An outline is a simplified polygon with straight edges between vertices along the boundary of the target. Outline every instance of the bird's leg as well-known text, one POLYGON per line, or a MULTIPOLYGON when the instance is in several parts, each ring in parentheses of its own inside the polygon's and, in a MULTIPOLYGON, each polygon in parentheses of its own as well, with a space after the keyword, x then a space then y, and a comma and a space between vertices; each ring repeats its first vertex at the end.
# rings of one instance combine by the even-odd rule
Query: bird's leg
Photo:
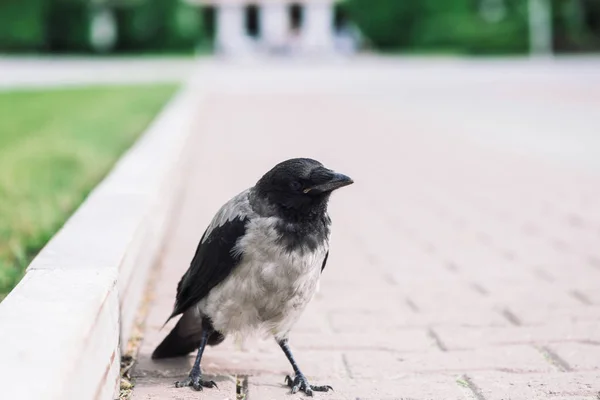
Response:
POLYGON ((293 379, 288 375, 285 380, 286 384, 291 388, 292 395, 293 394, 301 390, 309 396, 312 396, 314 391, 321 392, 326 392, 334 389, 328 385, 318 386, 310 385, 307 379, 300 370, 296 362, 288 345, 288 340, 286 339, 278 340, 279 347, 280 346, 293 368, 295 376, 293 379))
POLYGON ((203 327, 201 341, 195 361, 193 366, 189 374, 188 378, 182 381, 175 382, 175 386, 178 388, 190 386, 194 389, 198 391, 202 391, 204 387, 210 388, 217 387, 216 383, 213 381, 206 381, 202 380, 202 375, 200 365, 204 349, 205 349, 207 342, 211 332, 207 329, 203 327))

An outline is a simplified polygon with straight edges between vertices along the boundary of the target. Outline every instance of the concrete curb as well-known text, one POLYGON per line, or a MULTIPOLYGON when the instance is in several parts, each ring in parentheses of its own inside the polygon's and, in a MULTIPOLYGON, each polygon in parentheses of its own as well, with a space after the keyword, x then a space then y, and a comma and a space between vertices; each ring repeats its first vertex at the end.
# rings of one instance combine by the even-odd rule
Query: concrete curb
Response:
POLYGON ((181 188, 184 147, 192 128, 193 118, 200 100, 189 82, 167 105, 136 144, 123 156, 106 179, 92 192, 81 206, 31 263, 24 278, 0 305, 0 399, 32 399, 118 399, 120 356, 127 343, 150 268, 158 256, 163 238, 168 226, 168 219, 181 188))

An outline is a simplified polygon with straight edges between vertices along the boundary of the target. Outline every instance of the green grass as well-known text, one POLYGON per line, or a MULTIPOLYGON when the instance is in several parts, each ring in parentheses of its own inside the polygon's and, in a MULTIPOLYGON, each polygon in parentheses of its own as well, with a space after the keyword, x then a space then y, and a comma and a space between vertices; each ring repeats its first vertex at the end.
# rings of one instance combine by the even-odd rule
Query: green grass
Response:
POLYGON ((96 184, 104 177, 121 154, 129 148, 175 91, 177 85, 154 85, 148 86, 91 87, 85 88, 0 92, 0 300, 16 285, 30 261, 61 226, 96 184))

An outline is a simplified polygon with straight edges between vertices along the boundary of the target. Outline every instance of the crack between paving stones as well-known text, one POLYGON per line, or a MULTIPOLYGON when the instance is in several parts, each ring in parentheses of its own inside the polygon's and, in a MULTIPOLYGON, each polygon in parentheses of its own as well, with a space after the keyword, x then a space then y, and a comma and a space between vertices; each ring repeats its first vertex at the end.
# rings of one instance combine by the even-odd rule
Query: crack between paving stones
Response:
POLYGON ((520 326, 523 324, 520 320, 513 312, 508 309, 505 309, 501 310, 501 315, 510 323, 515 326, 520 326))
POLYGON ((468 375, 462 375, 458 380, 457 378, 457 383, 461 386, 469 390, 476 400, 486 400, 481 390, 472 380, 468 375))
POLYGON ((448 261, 444 263, 444 265, 450 272, 457 273, 458 271, 458 266, 452 261, 448 261))
POLYGON ((593 305, 593 304, 589 298, 584 294, 577 290, 571 290, 569 293, 572 297, 584 305, 588 306, 593 305))
POLYGON ((345 368, 347 374, 350 379, 354 379, 354 377, 350 368, 350 367, 346 354, 342 354, 342 358, 343 364, 345 368))
POLYGON ((432 339, 435 344, 441 351, 446 352, 447 348, 437 333, 431 328, 429 328, 427 332, 428 336, 432 339))
POLYGON ((573 370, 570 365, 557 354, 549 348, 544 346, 536 347, 536 349, 541 353, 545 360, 562 372, 569 372, 573 370))
POLYGON ((483 296, 488 296, 489 294, 489 293, 484 287, 477 283, 471 283, 470 287, 476 292, 483 296))
POLYGON ((554 282, 554 278, 547 272, 541 269, 536 269, 535 271, 535 275, 541 279, 547 282, 551 282, 550 283, 554 282))
POLYGON ((405 299, 405 304, 408 306, 411 311, 415 313, 419 313, 420 311, 419 307, 410 299, 408 298, 405 299))

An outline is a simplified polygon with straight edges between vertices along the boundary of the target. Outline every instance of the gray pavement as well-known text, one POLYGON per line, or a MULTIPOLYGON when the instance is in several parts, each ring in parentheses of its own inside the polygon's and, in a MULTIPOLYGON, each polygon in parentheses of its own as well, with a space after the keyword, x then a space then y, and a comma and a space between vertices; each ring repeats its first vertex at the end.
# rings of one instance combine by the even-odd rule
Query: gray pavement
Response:
POLYGON ((188 266, 197 243, 210 218, 224 201, 248 186, 275 163, 289 157, 311 156, 355 178, 356 184, 331 198, 331 212, 334 223, 330 258, 319 293, 291 335, 291 344, 307 376, 320 384, 331 384, 336 392, 316 396, 329 399, 359 399, 596 400, 600 389, 600 166, 597 123, 600 98, 600 62, 595 60, 565 60, 555 64, 522 61, 404 60, 365 58, 352 62, 341 60, 321 64, 249 61, 244 63, 207 62, 199 66, 194 83, 206 96, 189 150, 188 184, 166 246, 135 372, 134 399, 234 399, 237 378, 246 389, 247 398, 264 400, 302 397, 288 394, 282 378, 292 371, 273 341, 250 341, 241 348, 228 341, 205 352, 204 371, 218 382, 220 389, 200 393, 171 387, 174 381, 186 375, 194 357, 153 363, 148 356, 174 323, 159 331, 172 306, 177 281, 188 266))
POLYGON ((190 57, 119 57, 99 58, 38 56, 22 57, 0 56, 0 89, 10 89, 34 87, 46 87, 99 84, 149 83, 172 82, 180 82, 189 77, 198 61, 190 57))

